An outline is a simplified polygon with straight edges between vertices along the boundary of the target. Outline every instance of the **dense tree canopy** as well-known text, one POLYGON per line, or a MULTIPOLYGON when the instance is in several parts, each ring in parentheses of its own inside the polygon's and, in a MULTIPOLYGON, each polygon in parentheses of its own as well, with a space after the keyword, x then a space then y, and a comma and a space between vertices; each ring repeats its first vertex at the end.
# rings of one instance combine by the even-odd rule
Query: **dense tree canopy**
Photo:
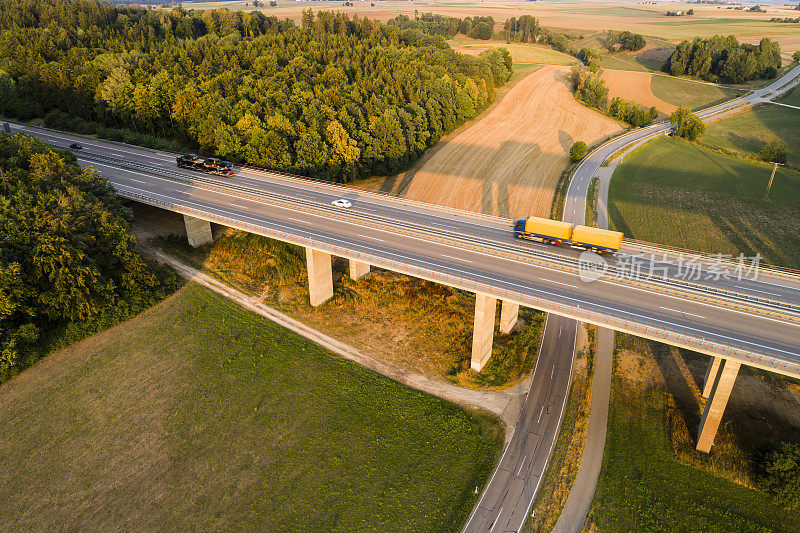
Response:
POLYGON ((606 47, 610 50, 614 49, 614 45, 619 44, 619 49, 622 50, 637 51, 645 47, 646 43, 646 39, 642 35, 626 31, 609 31, 606 40, 606 47))
POLYGON ((55 325, 75 321, 82 321, 111 308, 137 308, 160 297, 162 282, 135 249, 136 239, 129 233, 130 211, 122 206, 109 184, 93 170, 80 170, 72 153, 53 150, 38 139, 19 134, 12 136, 0 134, 0 381, 25 360, 41 335, 55 325))
POLYGON ((764 37, 758 45, 740 44, 734 36, 716 36, 709 39, 696 38, 692 41, 683 41, 664 65, 664 71, 676 76, 687 75, 714 82, 739 83, 756 78, 774 78, 781 65, 780 44, 764 37))
POLYGON ((91 0, 11 0, 0 3, 0 91, 9 97, 1 99, 2 113, 28 118, 54 111, 66 112, 86 120, 187 142, 204 151, 239 161, 341 181, 374 174, 388 174, 401 170, 441 137, 486 108, 495 98, 494 88, 510 78, 511 58, 505 50, 489 50, 476 57, 457 54, 438 36, 342 14, 304 12, 300 25, 256 12, 160 10, 115 6, 91 0))
POLYGON ((673 112, 670 118, 673 128, 673 135, 679 137, 694 141, 704 133, 705 129, 705 125, 697 115, 693 113, 688 109, 681 106, 673 112))

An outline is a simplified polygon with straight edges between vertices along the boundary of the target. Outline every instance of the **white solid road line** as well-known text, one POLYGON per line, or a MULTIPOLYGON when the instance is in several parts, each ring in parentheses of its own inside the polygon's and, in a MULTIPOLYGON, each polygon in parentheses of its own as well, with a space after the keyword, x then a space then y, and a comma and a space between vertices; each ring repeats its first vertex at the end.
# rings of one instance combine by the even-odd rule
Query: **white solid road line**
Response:
POLYGON ((290 220, 306 224, 313 224, 312 222, 300 219, 290 217, 286 217, 290 220))
POLYGON ((473 263, 473 261, 457 257, 447 255, 443 254, 439 254, 443 257, 456 260, 465 262, 469 263, 473 263))
POLYGON ((705 319, 706 317, 692 313, 687 312, 674 309, 661 306, 659 308, 669 311, 682 314, 684 315, 688 315, 696 317, 705 319))
POLYGON ((228 204, 235 207, 237 207, 245 209, 249 209, 248 207, 237 204, 231 203, 228 204))
POLYGON ((381 242, 385 242, 385 240, 370 236, 359 234, 358 235, 358 236, 364 238, 381 242))
POLYGON ((576 287, 578 286, 570 284, 552 280, 545 278, 541 278, 540 276, 540 281, 544 281, 550 283, 566 286, 574 288, 578 288, 576 287))

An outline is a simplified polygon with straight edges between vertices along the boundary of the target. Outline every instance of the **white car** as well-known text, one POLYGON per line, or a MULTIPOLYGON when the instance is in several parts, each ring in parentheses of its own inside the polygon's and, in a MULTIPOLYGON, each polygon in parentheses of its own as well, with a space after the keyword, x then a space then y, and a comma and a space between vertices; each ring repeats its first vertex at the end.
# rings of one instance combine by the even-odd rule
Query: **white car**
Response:
POLYGON ((345 199, 338 199, 334 201, 331 204, 337 207, 344 208, 348 208, 352 207, 352 203, 349 201, 345 199))

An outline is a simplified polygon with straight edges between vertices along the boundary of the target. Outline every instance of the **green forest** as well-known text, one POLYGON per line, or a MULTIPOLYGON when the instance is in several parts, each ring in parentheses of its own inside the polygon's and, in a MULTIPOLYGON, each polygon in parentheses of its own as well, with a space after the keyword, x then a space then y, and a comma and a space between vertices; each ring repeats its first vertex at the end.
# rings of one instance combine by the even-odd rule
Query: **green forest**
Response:
POLYGON ((123 206, 106 180, 93 170, 80 170, 71 152, 52 149, 38 139, 20 134, 11 136, 0 134, 0 298, 0 382, 34 362, 54 340, 56 333, 68 342, 129 317, 161 299, 178 285, 176 276, 153 266, 144 261, 135 248, 136 240, 130 233, 131 211, 123 206))
POLYGON ((775 78, 781 65, 780 44, 764 36, 758 45, 740 44, 734 35, 725 37, 718 35, 709 39, 696 38, 692 41, 683 41, 672 54, 663 67, 664 71, 675 76, 690 76, 713 82, 737 83, 760 78, 775 78))
POLYGON ((168 139, 230 160, 342 182, 359 177, 390 174, 403 169, 440 138, 485 109, 495 98, 495 88, 510 78, 512 62, 506 50, 489 49, 475 58, 455 53, 441 36, 342 14, 304 12, 300 25, 256 12, 159 10, 111 5, 90 0, 8 0, 0 3, 0 113, 22 119, 47 116, 51 125, 70 126, 92 134, 104 128, 130 130, 141 137, 168 139))

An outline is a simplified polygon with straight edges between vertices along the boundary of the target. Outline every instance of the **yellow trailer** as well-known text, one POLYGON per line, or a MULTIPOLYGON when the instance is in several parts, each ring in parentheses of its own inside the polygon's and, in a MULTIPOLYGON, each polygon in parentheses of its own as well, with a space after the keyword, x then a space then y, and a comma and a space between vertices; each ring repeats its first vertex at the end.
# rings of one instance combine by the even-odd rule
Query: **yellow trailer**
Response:
POLYGON ((523 237, 532 238, 555 242, 569 241, 572 235, 573 224, 549 219, 534 217, 526 217, 517 220, 514 227, 516 237, 523 237))
POLYGON ((608 251, 616 253, 621 247, 623 240, 623 233, 614 231, 584 226, 575 226, 572 235, 572 243, 577 246, 600 251, 608 251))

